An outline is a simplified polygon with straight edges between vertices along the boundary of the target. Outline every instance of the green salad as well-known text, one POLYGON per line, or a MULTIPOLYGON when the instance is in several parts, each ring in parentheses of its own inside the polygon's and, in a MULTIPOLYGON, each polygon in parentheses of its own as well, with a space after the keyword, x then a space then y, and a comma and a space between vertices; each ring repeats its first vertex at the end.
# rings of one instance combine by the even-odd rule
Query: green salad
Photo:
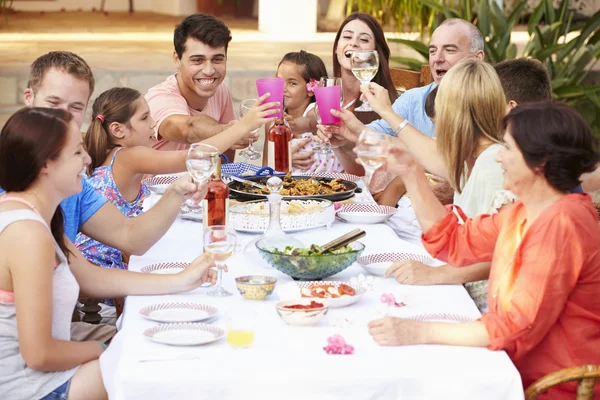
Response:
POLYGON ((270 255, 271 261, 286 270, 306 273, 310 272, 325 271, 331 270, 332 272, 338 269, 349 265, 354 262, 357 257, 357 252, 351 246, 346 246, 333 250, 323 251, 321 247, 317 245, 311 245, 310 248, 295 248, 288 245, 284 250, 274 249, 270 255), (331 256, 329 257, 319 257, 321 256, 331 256))
POLYGON ((314 244, 307 248, 295 248, 291 246, 288 246, 282 251, 276 248, 275 248, 272 253, 289 255, 296 256, 313 256, 333 254, 342 254, 354 251, 349 245, 334 249, 330 249, 323 251, 322 247, 314 244))

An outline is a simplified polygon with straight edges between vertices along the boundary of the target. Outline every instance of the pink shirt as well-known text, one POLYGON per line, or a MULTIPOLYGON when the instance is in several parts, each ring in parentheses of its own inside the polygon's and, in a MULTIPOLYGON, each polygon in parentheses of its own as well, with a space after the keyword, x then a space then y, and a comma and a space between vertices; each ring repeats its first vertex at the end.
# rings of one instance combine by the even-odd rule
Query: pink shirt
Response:
POLYGON ((195 110, 189 107, 186 100, 182 95, 179 89, 175 75, 171 75, 163 82, 149 89, 145 97, 151 111, 151 115, 157 123, 155 130, 157 141, 153 148, 159 150, 184 150, 188 148, 190 144, 169 141, 162 138, 158 133, 161 123, 168 117, 172 115, 182 115, 193 116, 203 114, 212 118, 220 123, 225 124, 235 119, 231 95, 227 86, 224 81, 220 84, 215 94, 210 98, 202 111, 195 110))

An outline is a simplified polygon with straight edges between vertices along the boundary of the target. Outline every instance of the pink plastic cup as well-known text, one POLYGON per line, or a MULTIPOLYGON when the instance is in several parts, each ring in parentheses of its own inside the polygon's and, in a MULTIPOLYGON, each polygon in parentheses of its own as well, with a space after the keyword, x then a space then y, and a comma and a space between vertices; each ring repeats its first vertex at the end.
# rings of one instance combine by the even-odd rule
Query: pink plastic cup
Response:
POLYGON ((269 78, 262 78, 256 80, 256 84, 259 98, 260 97, 267 93, 270 93, 270 96, 262 103, 276 102, 280 102, 280 112, 267 116, 270 117, 275 117, 282 118, 283 101, 284 87, 285 82, 283 78, 271 77, 269 78))
POLYGON ((334 125, 339 123, 340 119, 334 116, 330 112, 331 109, 340 110, 340 86, 330 86, 326 87, 318 87, 314 89, 314 92, 322 123, 325 125, 334 125))

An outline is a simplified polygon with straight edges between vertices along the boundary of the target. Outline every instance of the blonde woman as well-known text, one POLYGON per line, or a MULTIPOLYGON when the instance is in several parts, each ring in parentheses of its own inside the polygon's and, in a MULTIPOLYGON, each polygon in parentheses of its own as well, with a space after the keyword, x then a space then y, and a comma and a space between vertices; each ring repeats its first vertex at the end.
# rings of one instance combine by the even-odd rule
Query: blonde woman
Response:
MULTIPOLYGON (((425 135, 410 125, 405 119, 394 112, 384 88, 372 82, 362 91, 374 109, 390 126, 394 127, 397 138, 391 140, 393 144, 407 149, 426 170, 447 180, 455 190, 454 203, 462 208, 467 216, 472 217, 486 213, 494 213, 515 200, 514 195, 503 188, 503 170, 495 160, 496 155, 502 146, 502 119, 506 110, 506 101, 500 80, 492 66, 476 59, 470 58, 457 63, 446 75, 440 84, 435 102, 435 113, 436 117, 435 132, 436 140, 425 135)), ((414 261, 394 263, 388 273, 404 284, 449 284, 466 283, 467 290, 481 311, 487 310, 487 284, 485 280, 489 275, 490 263, 483 263, 460 269, 447 265, 435 269, 414 261)), ((347 114, 342 114, 347 129, 341 129, 347 134, 356 125, 347 114)))

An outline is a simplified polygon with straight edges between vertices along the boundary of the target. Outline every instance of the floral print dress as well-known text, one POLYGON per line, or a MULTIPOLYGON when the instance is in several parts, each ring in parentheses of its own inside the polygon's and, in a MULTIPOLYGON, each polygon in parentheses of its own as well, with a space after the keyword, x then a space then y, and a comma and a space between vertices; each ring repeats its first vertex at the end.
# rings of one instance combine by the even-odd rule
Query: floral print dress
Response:
MULTIPOLYGON (((115 150, 111 160, 110 165, 96 168, 93 172, 92 176, 88 179, 88 183, 100 194, 107 198, 107 200, 113 204, 127 217, 134 217, 142 213, 142 204, 144 199, 150 195, 149 189, 143 182, 140 186, 140 190, 136 199, 129 203, 122 195, 116 185, 113 174, 113 165, 117 154, 122 148, 115 150)), ((80 232, 76 238, 75 245, 81 251, 88 261, 104 268, 111 268, 128 269, 127 264, 123 260, 121 251, 90 238, 80 232)), ((103 299, 101 302, 114 306, 111 299, 103 299)))

